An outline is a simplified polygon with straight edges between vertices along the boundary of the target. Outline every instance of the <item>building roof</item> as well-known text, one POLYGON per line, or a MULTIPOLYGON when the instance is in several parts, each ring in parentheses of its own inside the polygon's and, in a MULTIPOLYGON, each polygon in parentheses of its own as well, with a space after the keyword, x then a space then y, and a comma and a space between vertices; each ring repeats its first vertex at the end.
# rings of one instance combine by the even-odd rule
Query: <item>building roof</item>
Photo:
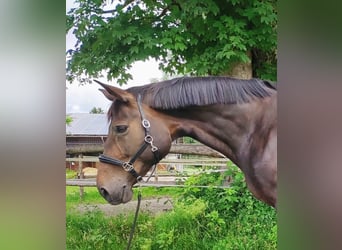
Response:
POLYGON ((72 114, 67 114, 67 115, 72 117, 73 120, 70 125, 66 125, 66 134, 70 136, 70 135, 81 136, 107 136, 108 132, 108 126, 109 126, 106 114, 98 114, 78 113, 70 113, 72 114))

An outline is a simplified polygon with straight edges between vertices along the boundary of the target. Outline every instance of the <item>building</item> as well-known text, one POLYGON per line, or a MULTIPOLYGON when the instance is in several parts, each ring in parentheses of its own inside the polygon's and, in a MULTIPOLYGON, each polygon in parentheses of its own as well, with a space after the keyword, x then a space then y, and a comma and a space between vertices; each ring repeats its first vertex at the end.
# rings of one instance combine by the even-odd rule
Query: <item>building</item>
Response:
MULTIPOLYGON (((107 116, 106 114, 99 114, 77 113, 70 114, 66 114, 72 118, 72 122, 68 125, 66 125, 66 157, 69 158, 79 157, 79 155, 96 156, 103 152, 103 144, 107 137, 108 131, 108 125, 109 127, 107 116)), ((71 162, 66 162, 66 167, 71 169, 78 170, 78 162, 69 161, 71 162)), ((96 162, 83 162, 83 168, 88 167, 96 167, 96 162)))

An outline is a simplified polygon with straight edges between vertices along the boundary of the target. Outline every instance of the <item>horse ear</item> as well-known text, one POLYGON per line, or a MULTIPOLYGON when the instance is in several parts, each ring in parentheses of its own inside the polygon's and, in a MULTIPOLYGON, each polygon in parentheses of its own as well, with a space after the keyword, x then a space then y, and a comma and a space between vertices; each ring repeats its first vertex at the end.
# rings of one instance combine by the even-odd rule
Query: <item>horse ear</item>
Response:
POLYGON ((132 95, 126 91, 116 87, 109 85, 103 83, 97 80, 93 80, 97 83, 101 85, 104 89, 99 89, 105 96, 108 99, 112 101, 113 101, 116 99, 117 99, 123 102, 128 102, 132 97, 132 95))
POLYGON ((115 100, 115 97, 108 92, 107 90, 103 89, 99 89, 99 91, 101 91, 108 100, 113 101, 115 100))

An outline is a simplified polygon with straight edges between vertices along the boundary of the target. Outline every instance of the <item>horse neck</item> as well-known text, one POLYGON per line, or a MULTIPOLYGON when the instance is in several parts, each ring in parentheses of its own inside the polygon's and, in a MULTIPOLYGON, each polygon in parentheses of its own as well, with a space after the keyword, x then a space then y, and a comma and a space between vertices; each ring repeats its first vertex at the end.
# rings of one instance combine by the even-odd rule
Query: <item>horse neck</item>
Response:
POLYGON ((172 139, 174 140, 182 136, 189 136, 214 149, 220 152, 238 165, 242 154, 247 155, 246 144, 249 144, 250 138, 258 135, 260 133, 255 133, 256 129, 267 130, 268 125, 262 124, 265 120, 265 116, 275 113, 276 107, 270 108, 274 103, 274 98, 267 98, 243 104, 220 104, 201 107, 194 107, 176 111, 172 111, 166 112, 173 124, 169 129, 172 139))

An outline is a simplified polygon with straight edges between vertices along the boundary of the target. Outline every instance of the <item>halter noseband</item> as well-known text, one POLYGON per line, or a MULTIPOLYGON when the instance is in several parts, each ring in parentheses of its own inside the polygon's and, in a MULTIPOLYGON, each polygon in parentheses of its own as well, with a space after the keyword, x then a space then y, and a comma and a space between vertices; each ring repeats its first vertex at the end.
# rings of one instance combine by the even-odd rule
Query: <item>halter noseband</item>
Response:
POLYGON ((151 148, 151 150, 154 155, 156 165, 160 161, 159 156, 158 147, 156 147, 153 143, 153 138, 151 134, 150 133, 150 124, 149 120, 147 120, 143 111, 141 103, 141 96, 142 95, 138 94, 137 101, 139 111, 141 118, 141 122, 145 132, 144 142, 138 150, 127 163, 120 160, 109 157, 102 154, 99 157, 99 161, 105 163, 113 165, 120 166, 126 171, 128 172, 136 178, 138 182, 142 181, 142 177, 138 174, 134 168, 133 164, 137 159, 146 149, 149 145, 151 148))

